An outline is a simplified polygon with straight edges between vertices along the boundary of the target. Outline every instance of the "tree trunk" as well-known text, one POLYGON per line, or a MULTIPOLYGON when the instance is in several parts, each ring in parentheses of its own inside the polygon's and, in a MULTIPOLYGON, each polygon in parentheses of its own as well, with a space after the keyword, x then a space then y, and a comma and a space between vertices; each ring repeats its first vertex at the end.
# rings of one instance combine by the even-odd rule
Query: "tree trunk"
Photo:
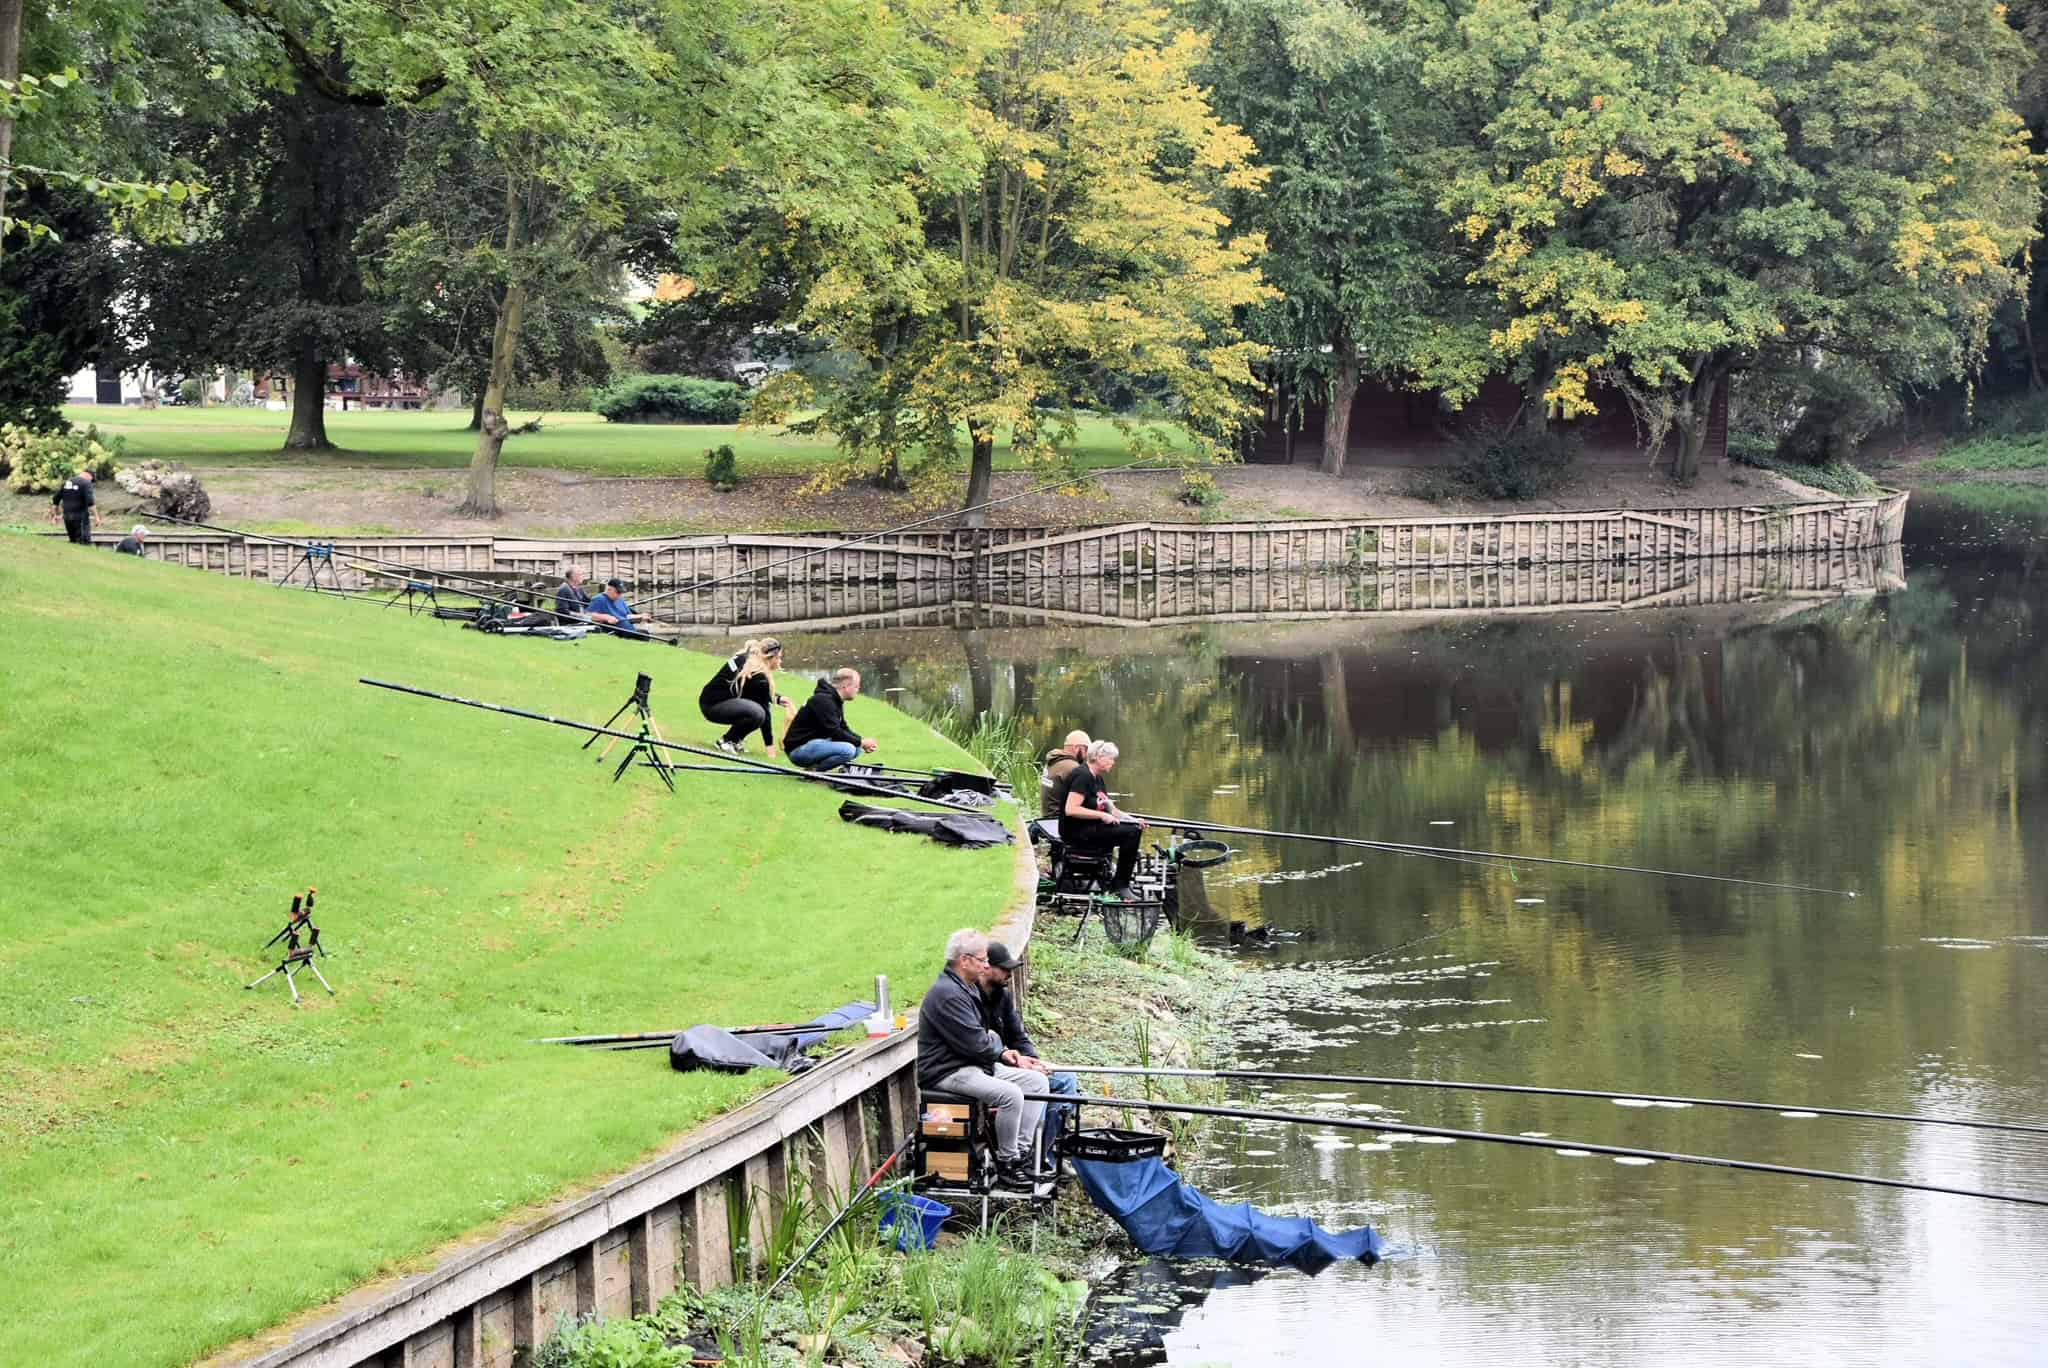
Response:
MULTIPOLYGON (((468 492, 458 511, 473 517, 497 517, 500 511, 494 493, 495 470, 509 425, 503 414, 505 395, 510 383, 525 312, 527 289, 524 283, 516 280, 507 283, 494 326, 490 370, 482 398, 479 433, 470 468, 468 492)), ((512 261, 523 244, 523 208, 516 184, 508 179, 505 257, 512 261)))
POLYGON ((1555 377, 1555 365, 1547 355, 1540 358, 1523 386, 1523 398, 1517 414, 1519 425, 1533 432, 1547 431, 1549 424, 1549 404, 1545 396, 1555 377))
POLYGON ((1679 483, 1689 483, 1697 477, 1700 461, 1711 427, 1713 403, 1721 378, 1717 371, 1703 370, 1702 374, 1689 385, 1686 401, 1679 416, 1678 429, 1679 447, 1674 457, 1673 476, 1679 483))
POLYGON ((1336 369, 1331 378, 1319 470, 1326 475, 1341 476, 1345 471, 1351 414, 1360 379, 1355 346, 1341 334, 1337 344, 1341 352, 1336 369))
MULTIPOLYGON (((20 44, 24 19, 25 0, 0 0, 0 80, 15 81, 20 77, 20 44)), ((0 117, 0 165, 11 164, 14 124, 11 118, 0 117)), ((5 216, 9 176, 0 173, 0 218, 5 216)), ((0 256, 5 252, 5 235, 0 233, 0 256)))
POLYGON ((984 635, 979 629, 967 629, 959 633, 969 677, 970 721, 992 712, 994 704, 991 660, 984 635))
POLYGON ((970 527, 987 527, 989 514, 984 506, 992 497, 994 429, 971 427, 971 461, 963 514, 963 525, 970 527))
POLYGON ((472 401, 472 411, 467 430, 477 432, 482 430, 485 397, 482 388, 479 388, 472 401))
POLYGON ((325 451, 335 449, 324 429, 324 402, 327 362, 313 343, 302 344, 291 374, 291 419, 284 445, 287 451, 325 451))

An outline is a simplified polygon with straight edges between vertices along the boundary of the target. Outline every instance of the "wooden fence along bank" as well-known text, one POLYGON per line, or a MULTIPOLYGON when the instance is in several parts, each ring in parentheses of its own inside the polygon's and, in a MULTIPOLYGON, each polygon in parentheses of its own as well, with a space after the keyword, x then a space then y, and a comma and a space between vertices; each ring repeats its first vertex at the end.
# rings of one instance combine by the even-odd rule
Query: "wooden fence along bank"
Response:
MULTIPOLYGON (((1282 574, 1310 571, 1418 570, 1852 551, 1895 545, 1901 539, 1907 494, 1898 491, 1873 498, 1777 506, 1543 513, 1417 519, 1305 520, 1207 524, 1131 523, 1063 531, 1040 528, 963 529, 893 534, 849 546, 853 533, 708 535, 607 542, 499 537, 339 537, 327 539, 342 586, 390 586, 351 561, 366 556, 434 572, 541 579, 555 576, 564 564, 582 565, 596 580, 619 576, 638 590, 753 574, 757 582, 926 583, 1081 577, 1282 574)), ((148 538, 148 556, 220 573, 277 581, 305 579, 312 568, 298 544, 228 535, 165 533, 148 538)))

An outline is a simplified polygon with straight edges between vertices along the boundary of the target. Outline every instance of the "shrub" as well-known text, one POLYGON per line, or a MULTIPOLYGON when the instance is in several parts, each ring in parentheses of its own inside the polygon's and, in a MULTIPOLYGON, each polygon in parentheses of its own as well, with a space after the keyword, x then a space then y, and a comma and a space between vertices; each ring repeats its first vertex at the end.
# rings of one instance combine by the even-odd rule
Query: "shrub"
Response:
POLYGON ((1799 411, 1778 442, 1774 454, 1779 461, 1819 467, 1850 460, 1869 433, 1898 414, 1898 399, 1866 368, 1852 364, 1840 364, 1821 369, 1806 369, 1789 379, 1799 411))
POLYGON ((186 378, 179 383, 178 392, 181 400, 184 404, 196 406, 202 404, 204 397, 204 386, 202 381, 196 378, 186 378))
POLYGON ((1577 441, 1556 430, 1521 427, 1510 429, 1482 425, 1459 442, 1453 476, 1480 498, 1526 500, 1551 492, 1569 481, 1580 448, 1577 441))
POLYGON ((735 451, 729 443, 705 450, 705 465, 706 479, 717 492, 730 492, 738 487, 739 478, 735 451))
POLYGON ((116 456, 124 449, 120 438, 102 438, 95 427, 66 433, 36 432, 15 424, 0 425, 0 468, 5 470, 8 488, 20 493, 44 493, 56 491, 71 474, 90 469, 97 481, 113 478, 116 456))
POLYGON ((737 423, 745 402, 745 388, 733 382, 674 375, 633 375, 607 386, 592 396, 591 407, 611 422, 737 423))
POLYGON ((1200 510, 1211 510, 1222 504, 1223 496, 1213 474, 1200 471, 1183 472, 1181 488, 1176 496, 1178 502, 1200 510))
POLYGON ((159 460, 148 460, 132 466, 125 466, 116 471, 114 478, 121 488, 139 498, 156 501, 158 512, 189 521, 203 521, 211 515, 210 499, 196 475, 186 470, 176 469, 159 460))

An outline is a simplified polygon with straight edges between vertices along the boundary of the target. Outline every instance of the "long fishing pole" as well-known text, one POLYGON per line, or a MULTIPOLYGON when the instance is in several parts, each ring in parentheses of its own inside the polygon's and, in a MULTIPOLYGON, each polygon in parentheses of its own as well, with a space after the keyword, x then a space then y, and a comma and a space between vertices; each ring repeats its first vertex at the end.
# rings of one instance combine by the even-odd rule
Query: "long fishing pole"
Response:
POLYGON ((755 1304, 754 1312, 758 1313, 761 1308, 825 1240, 859 1205, 918 1138, 914 1131, 873 1172, 833 1218, 805 1248, 786 1266, 781 1275, 761 1295, 755 1304))
POLYGON ((1133 812, 1132 816, 1175 829, 1306 841, 1399 854, 1416 854, 1495 861, 1507 865, 1526 863, 1696 880, 1754 887, 1853 898, 1858 895, 1852 890, 1702 873, 1568 859, 1333 836, 1317 833, 1280 831, 1219 824, 1133 812))
POLYGON ((744 757, 732 757, 725 753, 557 717, 509 706, 470 699, 397 683, 360 677, 358 682, 368 686, 551 724, 588 733, 633 741, 714 760, 727 761, 729 766, 747 767, 814 783, 823 783, 844 791, 858 791, 896 799, 915 801, 953 811, 986 816, 981 810, 943 800, 867 784, 851 779, 835 779, 825 774, 784 768, 744 757))
MULTIPOLYGON (((482 602, 523 612, 534 612, 554 618, 552 610, 504 597, 500 586, 493 582, 451 571, 425 570, 364 552, 349 552, 347 559, 409 571, 413 576, 432 575, 445 580, 488 585, 500 592, 488 593, 466 587, 451 587, 450 591, 482 602)), ((303 541, 242 530, 161 513, 142 513, 145 518, 220 532, 228 535, 301 549, 321 548, 334 555, 334 544, 303 541)), ((602 628, 621 637, 670 645, 681 644, 627 626, 602 628)))
POLYGON ((1292 1112, 1086 1095, 1042 1093, 1024 1097, 1049 1104, 1070 1103, 1163 1112, 1436 1137, 1667 1162, 1886 1187, 1895 1189, 1984 1199, 2048 1208, 2048 1197, 2008 1193, 1831 1170, 1544 1137, 1533 1137, 1358 1118, 1332 1118, 1292 1112))
POLYGON ((998 506, 1067 486, 1086 483, 1100 476, 1128 471, 1149 463, 1154 458, 1144 458, 1123 465, 1104 468, 1073 477, 1049 482, 1015 494, 991 499, 959 509, 952 509, 893 527, 835 543, 830 547, 805 551, 785 558, 651 596, 643 602, 643 606, 686 594, 694 594, 730 582, 838 550, 906 532, 937 522, 998 506))
POLYGON ((1754 1101, 1465 1081, 1276 1071, 1061 1065, 1068 1072, 1113 1075, 1141 1075, 1250 1081, 1329 1083, 1647 1102, 1693 1107, 1767 1111, 1805 1116, 1827 1116, 1959 1127, 2024 1134, 2048 1135, 2048 1126, 2020 1123, 1754 1101))

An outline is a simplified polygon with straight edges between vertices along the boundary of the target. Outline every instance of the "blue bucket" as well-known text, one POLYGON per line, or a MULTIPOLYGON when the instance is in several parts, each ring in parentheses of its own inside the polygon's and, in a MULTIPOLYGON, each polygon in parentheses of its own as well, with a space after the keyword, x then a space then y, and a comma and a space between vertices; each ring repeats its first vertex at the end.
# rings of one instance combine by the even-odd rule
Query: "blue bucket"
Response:
POLYGON ((880 1223, 881 1231, 886 1234, 893 1227, 896 1233, 896 1247, 901 1251, 930 1249, 943 1223, 952 1215, 951 1208, 937 1200, 914 1194, 898 1193, 885 1197, 880 1223))

